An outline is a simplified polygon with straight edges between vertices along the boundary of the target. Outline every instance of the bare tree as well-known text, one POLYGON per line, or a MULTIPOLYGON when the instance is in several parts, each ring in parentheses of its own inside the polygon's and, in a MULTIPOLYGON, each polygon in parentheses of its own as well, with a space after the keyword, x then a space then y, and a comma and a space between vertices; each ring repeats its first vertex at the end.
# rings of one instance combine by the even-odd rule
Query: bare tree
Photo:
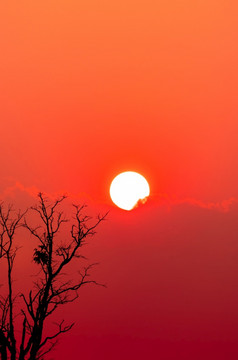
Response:
POLYGON ((24 213, 18 213, 13 217, 13 210, 10 206, 4 213, 3 203, 0 207, 0 259, 7 261, 8 292, 7 296, 1 296, 0 303, 0 354, 2 360, 35 360, 42 359, 55 345, 59 335, 68 332, 75 323, 67 324, 64 319, 57 324, 58 328, 53 334, 47 334, 46 325, 50 316, 60 307, 77 299, 79 289, 84 285, 91 283, 99 284, 90 278, 90 270, 94 264, 81 268, 78 279, 74 281, 65 275, 65 271, 74 259, 85 260, 80 248, 85 244, 86 239, 94 235, 97 227, 105 218, 107 214, 103 216, 99 216, 93 224, 90 217, 83 214, 84 206, 73 205, 74 213, 70 228, 68 237, 62 241, 58 239, 59 232, 63 224, 69 221, 59 207, 66 197, 61 197, 52 203, 40 192, 38 205, 29 209, 38 215, 39 222, 37 226, 32 226, 24 213), (17 249, 13 242, 16 231, 20 226, 24 227, 36 240, 37 245, 33 254, 33 259, 40 270, 32 289, 27 293, 13 295, 12 282, 12 272, 17 249), (23 300, 23 306, 16 311, 21 315, 21 337, 17 344, 15 333, 15 325, 14 308, 16 295, 23 300))
POLYGON ((14 299, 12 285, 12 271, 17 249, 13 242, 16 230, 21 226, 21 221, 25 214, 20 212, 12 218, 13 211, 11 206, 4 212, 3 208, 3 204, 0 204, 0 259, 6 259, 7 265, 7 280, 8 296, 0 296, 0 308, 1 312, 0 325, 0 353, 3 360, 7 360, 7 349, 11 355, 10 360, 16 360, 16 341, 14 327, 13 307, 14 299))

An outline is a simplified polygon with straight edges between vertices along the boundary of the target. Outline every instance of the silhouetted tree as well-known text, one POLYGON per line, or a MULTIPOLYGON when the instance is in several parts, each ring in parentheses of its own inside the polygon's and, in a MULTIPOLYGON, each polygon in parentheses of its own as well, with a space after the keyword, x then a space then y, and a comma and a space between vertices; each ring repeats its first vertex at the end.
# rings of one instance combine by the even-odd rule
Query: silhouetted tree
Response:
POLYGON ((48 319, 58 307, 76 300, 78 296, 78 291, 83 285, 91 283, 99 284, 89 278, 89 272, 94 264, 84 267, 79 273, 79 277, 76 281, 70 280, 65 276, 65 271, 73 259, 85 259, 80 250, 86 239, 95 234, 95 229, 104 220, 106 215, 98 217, 92 225, 90 216, 83 215, 84 206, 74 205, 74 213, 68 236, 65 240, 58 241, 57 236, 62 224, 68 222, 60 208, 65 196, 60 197, 52 203, 40 192, 38 205, 29 209, 38 215, 39 222, 37 226, 31 226, 25 212, 16 214, 11 207, 4 211, 4 204, 0 204, 0 261, 6 261, 7 271, 7 295, 1 295, 0 302, 0 354, 2 360, 34 360, 43 359, 43 356, 52 350, 56 343, 59 335, 67 332, 73 327, 74 323, 66 324, 64 319, 59 322, 57 332, 48 335, 45 326, 48 319), (25 227, 37 241, 32 260, 41 268, 33 287, 28 293, 14 294, 12 273, 17 250, 14 239, 18 227, 25 227), (21 315, 20 340, 16 340, 15 330, 16 314, 21 315), (22 306, 15 306, 17 297, 23 300, 22 306))

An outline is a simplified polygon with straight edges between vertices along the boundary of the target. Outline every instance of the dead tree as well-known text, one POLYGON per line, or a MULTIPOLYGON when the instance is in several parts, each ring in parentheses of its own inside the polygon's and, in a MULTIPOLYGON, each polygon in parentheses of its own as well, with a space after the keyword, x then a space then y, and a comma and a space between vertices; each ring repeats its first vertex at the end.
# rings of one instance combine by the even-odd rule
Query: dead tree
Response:
POLYGON ((59 322, 57 332, 48 335, 46 327, 49 318, 58 308, 77 299, 79 289, 84 285, 91 283, 101 285, 90 278, 90 270, 94 264, 82 267, 76 281, 66 278, 65 272, 73 259, 84 260, 81 248, 89 237, 93 236, 98 225, 105 219, 106 215, 100 216, 92 224, 90 216, 83 215, 84 206, 74 205, 74 214, 68 237, 63 240, 58 239, 59 232, 63 224, 69 221, 59 207, 66 197, 61 197, 52 203, 40 192, 38 205, 30 209, 38 216, 39 222, 37 226, 31 226, 25 214, 18 213, 15 219, 10 219, 12 212, 10 207, 5 214, 1 205, 0 210, 0 223, 1 227, 0 250, 0 258, 7 259, 8 273, 8 295, 0 300, 1 317, 0 330, 0 354, 2 360, 35 360, 42 359, 55 346, 58 336, 69 331, 75 323, 67 324, 64 319, 59 322), (32 289, 27 293, 22 293, 18 296, 23 300, 23 305, 18 311, 21 315, 21 338, 18 345, 15 338, 14 298, 12 286, 12 271, 17 249, 13 244, 15 232, 19 226, 23 226, 29 232, 36 241, 36 246, 34 250, 33 259, 36 264, 41 269, 32 289))
POLYGON ((10 360, 16 360, 16 340, 15 336, 13 308, 14 304, 14 298, 12 286, 12 273, 15 257, 17 252, 17 248, 14 244, 14 238, 16 230, 21 226, 21 222, 26 213, 19 213, 12 217, 14 212, 11 205, 5 212, 3 208, 3 204, 0 204, 0 259, 5 259, 7 266, 7 288, 8 292, 7 296, 0 296, 0 308, 1 312, 0 325, 0 352, 2 360, 7 360, 7 354, 8 350, 11 355, 10 360))

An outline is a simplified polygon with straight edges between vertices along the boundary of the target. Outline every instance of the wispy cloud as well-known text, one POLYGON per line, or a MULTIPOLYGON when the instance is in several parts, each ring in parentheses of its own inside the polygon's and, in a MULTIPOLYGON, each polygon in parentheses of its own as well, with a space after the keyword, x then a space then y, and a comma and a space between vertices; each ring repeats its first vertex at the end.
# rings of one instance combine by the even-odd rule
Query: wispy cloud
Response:
POLYGON ((13 198, 15 197, 17 192, 22 192, 27 194, 31 196, 32 197, 36 197, 39 192, 39 188, 38 190, 37 187, 33 186, 28 187, 24 185, 17 181, 12 185, 7 187, 0 193, 0 197, 3 199, 8 198, 13 198))
MULTIPOLYGON (((170 209, 174 206, 182 204, 187 204, 192 206, 211 210, 215 210, 223 212, 228 212, 234 205, 238 203, 238 199, 234 197, 215 202, 209 201, 208 202, 198 199, 190 197, 182 198, 167 194, 161 193, 159 194, 152 194, 144 199, 139 201, 135 207, 141 207, 144 203, 152 204, 157 206, 162 205, 169 209, 170 209)), ((31 198, 37 199, 36 198, 38 194, 42 190, 33 185, 34 186, 26 186, 18 181, 16 181, 11 185, 4 188, 0 193, 0 199, 5 200, 9 199, 13 200, 25 194, 31 198)), ((90 203, 93 203, 93 199, 85 193, 76 194, 72 194, 67 191, 67 195, 71 198, 85 200, 85 199, 90 200, 90 203)), ((44 192, 47 197, 53 199, 54 199, 63 194, 56 193, 50 193, 44 192)))
POLYGON ((174 206, 182 204, 186 204, 191 205, 195 207, 199 207, 204 209, 215 210, 224 212, 228 212, 231 208, 233 205, 238 203, 238 199, 234 197, 215 202, 209 201, 204 201, 199 199, 191 198, 193 197, 179 198, 179 197, 166 194, 158 194, 160 195, 151 196, 149 200, 150 201, 154 203, 160 204, 170 208, 174 206))

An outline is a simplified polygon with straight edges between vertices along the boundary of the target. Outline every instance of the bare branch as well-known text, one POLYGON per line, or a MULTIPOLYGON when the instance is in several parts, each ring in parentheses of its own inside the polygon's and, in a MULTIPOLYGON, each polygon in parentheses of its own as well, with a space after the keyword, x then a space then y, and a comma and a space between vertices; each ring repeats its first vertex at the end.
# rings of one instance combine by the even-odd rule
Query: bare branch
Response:
POLYGON ((52 340, 59 336, 60 334, 70 331, 74 325, 74 323, 73 323, 69 325, 63 326, 64 320, 63 320, 58 324, 57 324, 59 328, 59 329, 54 335, 48 336, 44 339, 40 345, 40 348, 44 346, 49 340, 52 340))

